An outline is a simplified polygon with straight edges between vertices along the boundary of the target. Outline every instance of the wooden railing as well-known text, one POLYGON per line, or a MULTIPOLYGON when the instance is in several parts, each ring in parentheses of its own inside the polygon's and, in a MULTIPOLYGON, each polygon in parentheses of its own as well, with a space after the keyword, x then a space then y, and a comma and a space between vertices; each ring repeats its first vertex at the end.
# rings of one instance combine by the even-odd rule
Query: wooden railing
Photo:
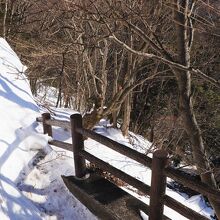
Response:
POLYGON ((75 175, 80 178, 84 176, 86 172, 86 164, 85 159, 93 163, 98 167, 106 171, 149 196, 150 196, 150 204, 149 219, 151 220, 158 219, 156 220, 162 219, 164 204, 187 218, 192 219, 208 219, 165 194, 166 184, 166 176, 182 184, 186 187, 190 188, 220 203, 220 191, 205 184, 171 167, 167 166, 168 162, 168 156, 166 152, 162 150, 155 151, 153 155, 153 159, 122 144, 82 127, 82 116, 79 114, 73 114, 70 118, 70 122, 52 119, 49 113, 43 113, 41 117, 37 118, 37 121, 43 123, 44 133, 50 135, 52 138, 52 126, 58 126, 70 130, 72 135, 72 144, 67 143, 56 140, 49 141, 49 143, 58 147, 73 151, 75 167, 75 175), (122 154, 152 169, 151 187, 144 183, 105 162, 84 150, 84 137, 88 137, 122 154))

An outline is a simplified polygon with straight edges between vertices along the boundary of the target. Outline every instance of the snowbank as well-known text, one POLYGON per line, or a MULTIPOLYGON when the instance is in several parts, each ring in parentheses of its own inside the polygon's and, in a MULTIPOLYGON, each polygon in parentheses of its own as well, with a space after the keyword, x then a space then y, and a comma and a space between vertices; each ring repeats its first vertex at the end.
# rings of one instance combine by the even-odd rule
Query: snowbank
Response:
MULTIPOLYGON (((17 56, 5 40, 0 37, 0 119, 1 123, 0 130, 0 220, 33 220, 37 219, 55 220, 53 219, 89 220, 96 219, 87 209, 68 192, 60 176, 74 174, 72 152, 64 153, 58 149, 54 151, 48 145, 48 136, 42 134, 42 126, 36 122, 36 117, 40 117, 40 110, 35 102, 30 89, 29 83, 25 76, 24 71, 26 68, 22 64, 17 56)), ((59 128, 53 132, 63 140, 70 139, 70 135, 60 132, 59 128)), ((60 117, 65 117, 71 113, 60 112, 60 117)))
POLYGON ((34 123, 36 117, 39 113, 39 109, 34 101, 31 93, 29 84, 23 73, 26 68, 22 64, 17 56, 5 40, 0 37, 0 105, 1 103, 0 112, 0 118, 1 122, 0 131, 0 208, 0 219, 41 219, 39 210, 27 199, 22 194, 17 188, 15 183, 20 174, 23 170, 36 154, 35 148, 44 148, 47 144, 47 139, 44 135, 37 134, 35 130, 37 125, 38 124, 34 123), (36 138, 36 136, 41 136, 41 138, 36 138))

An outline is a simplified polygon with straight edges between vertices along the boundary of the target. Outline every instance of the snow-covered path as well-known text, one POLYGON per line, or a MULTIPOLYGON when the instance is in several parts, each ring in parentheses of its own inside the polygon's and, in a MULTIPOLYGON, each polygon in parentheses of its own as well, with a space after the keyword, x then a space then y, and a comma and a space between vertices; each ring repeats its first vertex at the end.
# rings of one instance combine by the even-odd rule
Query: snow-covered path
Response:
POLYGON ((26 129, 30 132, 34 132, 33 118, 38 114, 38 107, 33 101, 27 80, 23 79, 23 75, 17 73, 22 72, 25 68, 20 62, 16 55, 9 46, 3 39, 0 39, 0 66, 1 70, 0 75, 0 104, 1 102, 0 113, 1 122, 0 131, 0 189, 1 193, 0 198, 0 219, 16 219, 15 216, 19 215, 21 218, 28 217, 32 219, 40 219, 40 214, 37 208, 23 196, 16 186, 15 181, 23 167, 24 164, 28 164, 29 160, 33 157, 36 151, 28 152, 28 147, 23 139, 24 134, 23 129, 26 129))

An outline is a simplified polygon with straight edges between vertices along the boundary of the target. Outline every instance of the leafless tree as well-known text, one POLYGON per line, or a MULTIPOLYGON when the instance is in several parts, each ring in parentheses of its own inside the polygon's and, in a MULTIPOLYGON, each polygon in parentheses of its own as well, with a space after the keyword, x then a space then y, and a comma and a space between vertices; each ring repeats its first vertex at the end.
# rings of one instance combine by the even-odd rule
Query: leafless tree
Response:
MULTIPOLYGON (((165 48, 161 41, 157 38, 155 42, 139 27, 131 22, 125 21, 125 25, 130 27, 137 34, 148 43, 150 43, 154 52, 147 53, 142 51, 135 50, 127 44, 122 42, 113 32, 109 39, 111 39, 135 55, 138 55, 150 59, 159 60, 169 66, 173 72, 176 78, 179 90, 179 109, 183 122, 184 127, 189 137, 192 146, 194 162, 201 177, 202 181, 216 188, 216 183, 214 179, 213 172, 209 163, 200 128, 197 122, 192 102, 191 80, 191 74, 196 74, 200 77, 212 83, 219 88, 219 82, 213 78, 208 76, 198 69, 194 68, 191 63, 191 51, 193 40, 194 27, 192 25, 192 21, 196 2, 186 1, 179 2, 179 1, 168 2, 164 5, 171 8, 174 16, 173 20, 175 25, 176 45, 176 52, 174 56, 168 52, 165 48)), ((211 200, 210 201, 215 211, 217 216, 220 217, 219 209, 220 210, 219 204, 211 200)))

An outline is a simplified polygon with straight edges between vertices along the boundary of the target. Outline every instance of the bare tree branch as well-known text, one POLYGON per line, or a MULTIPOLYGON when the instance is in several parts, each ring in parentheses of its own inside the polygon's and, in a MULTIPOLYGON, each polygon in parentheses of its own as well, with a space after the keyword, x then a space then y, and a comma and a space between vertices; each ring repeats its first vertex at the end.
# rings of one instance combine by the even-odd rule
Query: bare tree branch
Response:
POLYGON ((109 38, 117 43, 128 51, 139 56, 141 56, 152 59, 158 60, 170 66, 181 70, 188 71, 197 75, 207 81, 211 83, 217 87, 220 88, 220 82, 211 77, 208 76, 200 70, 199 69, 195 69, 191 67, 187 67, 178 63, 171 61, 163 57, 150 53, 143 52, 139 51, 137 51, 129 47, 128 45, 121 41, 113 34, 112 36, 109 36, 109 38))

